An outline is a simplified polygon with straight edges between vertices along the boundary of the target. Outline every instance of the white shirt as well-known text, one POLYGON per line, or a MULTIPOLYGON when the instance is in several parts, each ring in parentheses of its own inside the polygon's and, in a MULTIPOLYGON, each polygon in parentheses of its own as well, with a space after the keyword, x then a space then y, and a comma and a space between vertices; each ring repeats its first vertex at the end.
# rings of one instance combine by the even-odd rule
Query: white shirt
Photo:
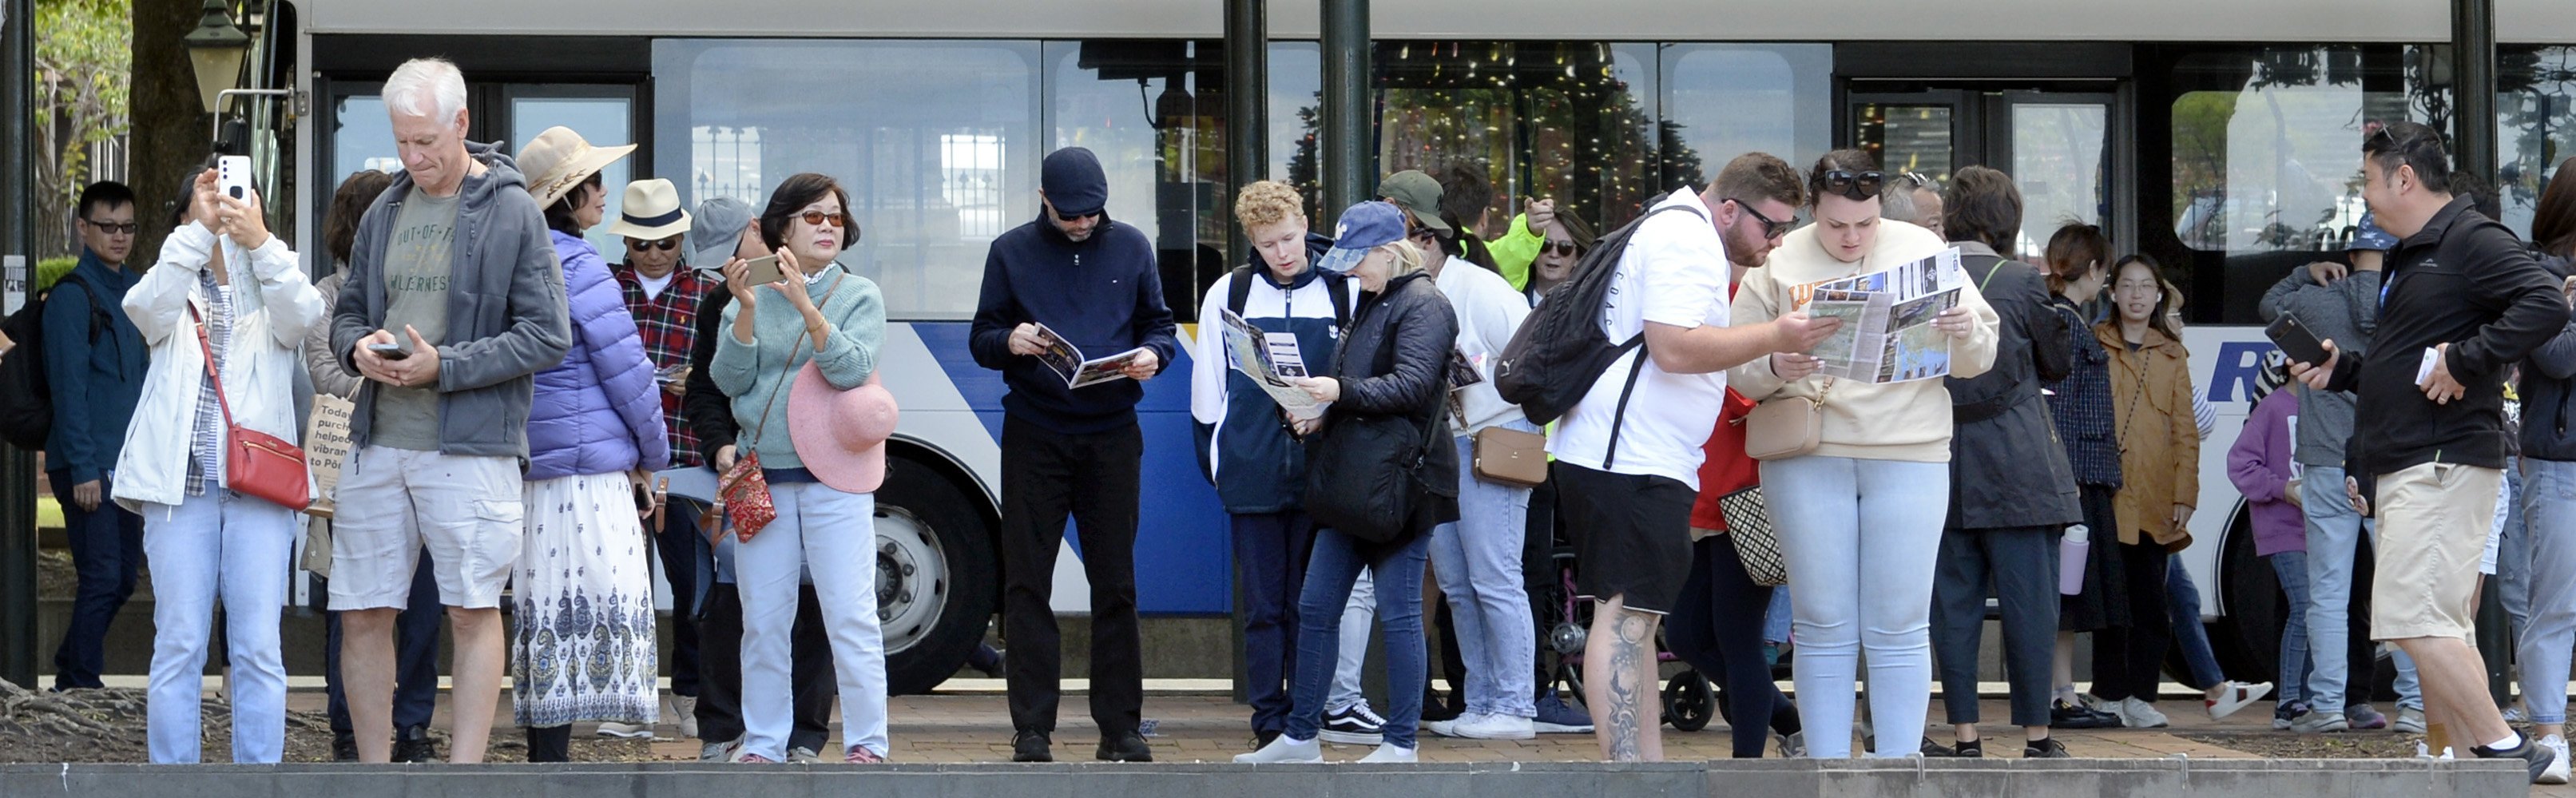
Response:
POLYGON ((1526 297, 1511 287, 1500 275, 1458 256, 1451 256, 1434 282, 1451 303, 1460 328, 1456 344, 1460 353, 1475 365, 1485 380, 1455 391, 1464 424, 1453 425, 1453 433, 1463 436, 1493 425, 1526 418, 1518 407, 1503 401, 1493 383, 1494 363, 1530 312, 1526 297))
MULTIPOLYGON (((1679 375, 1664 372, 1639 348, 1607 368, 1584 398, 1566 413, 1550 440, 1549 451, 1560 461, 1613 473, 1669 477, 1697 490, 1704 447, 1721 413, 1726 389, 1725 372, 1679 375), (1615 459, 1604 465, 1621 394, 1632 368, 1643 368, 1625 409, 1615 459)), ((1696 191, 1684 187, 1654 206, 1686 205, 1684 210, 1653 216, 1636 231, 1618 261, 1603 311, 1603 328, 1613 345, 1640 335, 1648 321, 1689 329, 1706 325, 1725 326, 1730 319, 1729 283, 1732 271, 1722 241, 1696 191)))
POLYGON ((653 300, 672 283, 678 272, 676 268, 658 278, 644 276, 639 270, 636 275, 645 296, 648 301, 653 300))

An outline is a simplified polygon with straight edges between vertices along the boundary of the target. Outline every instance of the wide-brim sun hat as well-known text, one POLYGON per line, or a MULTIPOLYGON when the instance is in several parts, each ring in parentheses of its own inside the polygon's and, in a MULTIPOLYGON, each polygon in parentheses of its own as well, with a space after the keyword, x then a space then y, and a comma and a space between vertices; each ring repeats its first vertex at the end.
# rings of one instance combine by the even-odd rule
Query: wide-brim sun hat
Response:
POLYGON ((544 131, 519 149, 515 164, 527 180, 527 189, 541 209, 549 207, 607 165, 633 152, 638 146, 633 144, 610 147, 595 147, 569 128, 557 125, 544 131))
POLYGON ((1382 201, 1368 201, 1355 204, 1341 214, 1336 223, 1333 246, 1315 264, 1316 269, 1336 273, 1347 273, 1356 268, 1372 249, 1406 238, 1405 212, 1394 204, 1382 201))
POLYGON ((845 391, 831 387, 818 368, 810 359, 791 382, 787 411, 788 431, 797 456, 821 484, 848 493, 872 493, 882 485, 886 474, 886 440, 893 434, 899 419, 898 404, 873 373, 864 385, 845 391))
POLYGON ((666 179, 654 178, 631 182, 625 187, 619 218, 609 225, 608 233, 642 241, 658 241, 682 235, 691 230, 692 217, 681 205, 676 186, 666 179))

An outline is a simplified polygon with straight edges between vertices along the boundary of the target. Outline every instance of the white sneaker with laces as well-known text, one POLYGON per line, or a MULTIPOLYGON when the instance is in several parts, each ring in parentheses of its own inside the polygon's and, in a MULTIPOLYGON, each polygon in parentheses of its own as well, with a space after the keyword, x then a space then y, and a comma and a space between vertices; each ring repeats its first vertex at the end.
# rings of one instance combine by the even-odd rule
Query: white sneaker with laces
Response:
POLYGON ((1416 749, 1403 747, 1388 743, 1379 746, 1375 751, 1359 760, 1360 763, 1414 763, 1419 761, 1416 749))
POLYGON ((2541 745, 2550 748, 2555 754, 2555 759, 2537 778, 2536 783, 2552 785, 2569 784, 2571 775, 2570 748, 2564 737, 2559 735, 2549 735, 2540 740, 2541 745))
POLYGON ((2121 704, 2125 709, 2122 716, 2128 728, 2162 728, 2170 726, 2170 720, 2152 705, 2134 696, 2122 700, 2121 704))
POLYGON ((2221 684, 2219 698, 2204 700, 2205 707, 2212 719, 2223 719, 2269 695, 2274 687, 2271 682, 2247 683, 2229 681, 2221 684))
POLYGON ((1323 763, 1320 740, 1312 739, 1299 741, 1282 734, 1257 751, 1237 755, 1232 759, 1236 764, 1301 763, 1323 763))
POLYGON ((1528 740, 1537 737, 1534 719, 1496 713, 1487 713, 1463 718, 1450 729, 1449 736, 1471 739, 1502 740, 1528 740))
POLYGON ((696 697, 674 695, 671 700, 672 713, 676 718, 680 735, 685 738, 699 738, 699 725, 694 713, 698 701, 696 697))

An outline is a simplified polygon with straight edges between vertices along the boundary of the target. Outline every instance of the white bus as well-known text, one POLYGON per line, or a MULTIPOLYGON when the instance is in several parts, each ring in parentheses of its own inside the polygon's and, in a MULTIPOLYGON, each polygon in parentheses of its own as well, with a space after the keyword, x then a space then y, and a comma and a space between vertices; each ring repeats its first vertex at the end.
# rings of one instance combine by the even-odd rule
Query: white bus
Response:
MULTIPOLYGON (((438 54, 459 62, 471 82, 474 140, 524 142, 549 125, 571 125, 595 144, 641 144, 605 178, 669 177, 690 205, 722 195, 759 205, 773 181, 802 170, 833 174, 849 185, 862 237, 845 261, 884 287, 893 323, 882 368, 905 409, 878 521, 891 680, 897 693, 928 689, 953 673, 997 606, 998 375, 973 366, 963 347, 988 241, 1036 214, 1036 163, 1048 149, 1079 144, 1100 153, 1112 179, 1109 213, 1157 241, 1169 303, 1188 325, 1201 291, 1225 271, 1230 187, 1257 176, 1314 183, 1320 16, 1315 0, 1271 2, 1267 85, 1246 88, 1227 75, 1219 0, 852 2, 781 0, 713 5, 674 0, 267 0, 248 83, 295 89, 298 101, 249 113, 252 143, 301 251, 318 252, 318 216, 338 179, 393 156, 377 83, 405 58, 438 54), (1227 93, 1264 91, 1269 122, 1267 175, 1227 175, 1227 93)), ((2188 291, 2194 376, 2222 417, 2204 452, 2195 545, 2185 553, 2225 667, 2243 679, 2270 678, 2280 610, 2270 570, 2255 559, 2222 459, 2245 414, 2251 370, 2265 349, 2253 306, 2263 289, 2295 265, 2333 256, 2355 204, 2361 123, 2402 117, 2450 126, 2447 2, 1977 0, 1925 5, 1852 0, 1708 4, 1612 0, 1411 0, 1375 3, 1372 88, 1377 173, 1471 161, 1491 172, 1498 221, 1527 197, 1552 197, 1602 230, 1627 220, 1655 193, 1699 180, 1736 153, 1762 149, 1802 165, 1834 146, 1869 147, 1891 168, 1942 177, 1961 165, 1990 164, 2015 175, 2028 201, 2024 238, 2039 242, 2063 219, 2101 224, 2121 251, 2152 253, 2188 291)), ((1185 378, 1154 380, 1141 407, 1147 445, 1138 564, 1140 609, 1152 618, 1223 618, 1232 596, 1225 518, 1193 459, 1185 378)), ((2496 0, 2504 221, 2524 230, 2544 172, 2576 139, 2576 19, 2559 0, 2496 0)), ((1058 611, 1081 613, 1088 593, 1070 556, 1058 571, 1058 611)), ((1223 660, 1222 653, 1156 651, 1153 660, 1223 660)))

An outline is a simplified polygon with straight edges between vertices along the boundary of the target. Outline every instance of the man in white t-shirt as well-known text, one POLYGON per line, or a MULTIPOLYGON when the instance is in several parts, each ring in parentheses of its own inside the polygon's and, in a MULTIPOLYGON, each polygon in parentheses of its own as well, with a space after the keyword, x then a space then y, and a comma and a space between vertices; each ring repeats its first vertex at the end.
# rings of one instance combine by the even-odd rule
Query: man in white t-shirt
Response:
POLYGON ((1806 352, 1832 334, 1840 322, 1793 313, 1759 325, 1729 327, 1731 265, 1722 231, 1742 227, 1734 241, 1774 241, 1804 197, 1804 188, 1795 170, 1766 153, 1735 158, 1702 192, 1677 191, 1656 203, 1622 252, 1602 310, 1604 330, 1613 343, 1644 335, 1641 351, 1613 363, 1564 417, 1550 442, 1565 521, 1579 553, 1578 594, 1599 602, 1585 652, 1586 692, 1604 757, 1614 761, 1661 761, 1662 751, 1654 695, 1658 681, 1653 640, 1662 616, 1671 609, 1693 562, 1688 530, 1704 448, 1724 402, 1726 369, 1777 352, 1806 352))

